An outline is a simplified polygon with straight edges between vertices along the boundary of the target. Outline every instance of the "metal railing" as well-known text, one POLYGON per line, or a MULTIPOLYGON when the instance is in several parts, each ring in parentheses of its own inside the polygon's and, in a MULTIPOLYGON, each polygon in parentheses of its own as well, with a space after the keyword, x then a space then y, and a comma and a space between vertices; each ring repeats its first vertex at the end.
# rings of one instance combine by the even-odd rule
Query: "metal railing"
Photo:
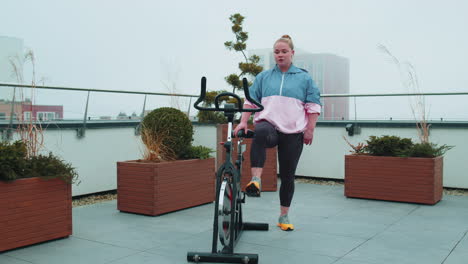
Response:
MULTIPOLYGON (((108 89, 99 89, 83 88, 69 87, 59 86, 31 85, 8 83, 0 83, 0 88, 5 87, 39 89, 63 90, 70 91, 80 91, 87 92, 87 96, 83 120, 83 127, 77 130, 77 136, 80 138, 85 136, 86 126, 88 118, 88 112, 90 93, 111 93, 130 94, 134 94, 145 95, 143 103, 143 107, 141 116, 143 116, 145 111, 147 97, 148 95, 167 96, 188 97, 197 99, 198 95, 171 93, 146 92, 136 91, 112 90, 108 89)), ((6 130, 8 131, 2 131, 2 134, 6 136, 9 139, 12 133, 11 129, 6 130)), ((11 128, 13 123, 13 119, 11 117, 9 127, 11 128)), ((140 129, 139 125, 136 129, 136 133, 139 133, 140 129)), ((15 103, 15 99, 10 102, 12 105, 15 103)))
MULTIPOLYGON (((198 94, 163 93, 159 92, 129 91, 122 90, 104 89, 81 88, 73 87, 56 86, 36 85, 30 85, 10 83, 0 83, 0 89, 4 87, 16 88, 43 89, 55 90, 76 91, 87 92, 86 103, 84 109, 84 113, 82 127, 77 130, 77 137, 84 137, 85 135, 88 116, 89 101, 91 93, 104 93, 127 94, 144 95, 141 117, 144 115, 147 101, 147 96, 156 96, 185 97, 190 98, 189 109, 190 112, 191 98, 198 98, 198 94)), ((400 97, 423 96, 445 96, 468 95, 468 92, 434 92, 430 93, 383 93, 347 94, 322 94, 321 98, 336 98, 340 97, 345 98, 354 98, 354 119, 356 120, 357 116, 356 103, 356 98, 361 97, 400 97)), ((9 138, 11 135, 11 131, 4 132, 1 134, 6 134, 9 138)), ((13 118, 10 118, 10 128, 13 124, 13 118)), ((12 109, 15 101, 11 99, 12 109)), ((139 133, 139 127, 136 128, 136 133, 139 133)))

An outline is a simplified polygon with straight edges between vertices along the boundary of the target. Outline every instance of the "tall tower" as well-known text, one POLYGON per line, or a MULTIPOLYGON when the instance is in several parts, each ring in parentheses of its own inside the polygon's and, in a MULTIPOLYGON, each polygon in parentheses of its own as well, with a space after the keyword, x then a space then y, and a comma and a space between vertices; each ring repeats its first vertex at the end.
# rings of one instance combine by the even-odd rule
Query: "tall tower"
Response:
MULTIPOLYGON (((20 74, 22 74, 23 60, 23 41, 24 40, 12 37, 0 36, 0 82, 6 82, 17 83, 18 81, 14 69, 11 64, 11 60, 15 61, 19 67, 20 74)), ((13 93, 13 88, 7 87, 0 87, 0 100, 11 100, 13 93)))
MULTIPOLYGON (((298 67, 307 70, 317 85, 320 90, 321 94, 349 94, 349 61, 347 58, 328 53, 310 53, 300 49, 296 49, 293 59, 293 64, 298 67)), ((322 113, 319 119, 328 120, 345 120, 349 119, 349 98, 322 98, 322 113)), ((255 50, 249 50, 249 54, 255 54, 261 58, 259 64, 263 66, 265 70, 273 68, 275 65, 272 49, 257 49, 255 50)))

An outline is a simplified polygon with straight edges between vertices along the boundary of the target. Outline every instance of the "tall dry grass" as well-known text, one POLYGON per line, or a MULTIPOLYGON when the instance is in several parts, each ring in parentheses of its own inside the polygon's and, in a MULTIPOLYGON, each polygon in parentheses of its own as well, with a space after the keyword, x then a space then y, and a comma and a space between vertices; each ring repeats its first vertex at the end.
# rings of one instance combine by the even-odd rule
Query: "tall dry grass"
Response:
POLYGON ((408 62, 401 62, 397 57, 393 55, 387 47, 383 45, 379 45, 378 47, 383 53, 387 55, 392 63, 395 64, 399 72, 401 81, 403 85, 409 93, 414 93, 420 95, 412 96, 408 97, 410 102, 411 107, 413 116, 416 122, 417 133, 421 143, 429 143, 429 134, 430 124, 427 123, 428 112, 426 109, 425 98, 420 87, 417 75, 416 70, 412 64, 408 62))
POLYGON ((18 90, 20 102, 23 106, 30 106, 21 111, 19 115, 17 115, 18 121, 17 132, 21 140, 26 144, 27 152, 27 157, 33 157, 38 155, 40 151, 44 146, 44 142, 43 129, 39 120, 35 120, 34 116, 33 116, 36 97, 36 62, 34 53, 32 50, 28 50, 22 58, 17 56, 9 59, 9 60, 18 83, 24 83, 24 65, 30 62, 32 71, 31 84, 29 100, 25 97, 25 93, 23 88, 16 89, 15 87, 13 95, 13 103, 15 103, 16 93, 18 90), (30 110, 31 114, 31 118, 29 120, 25 120, 23 114, 24 110, 30 110))
POLYGON ((143 155, 143 159, 149 161, 157 162, 168 161, 172 161, 178 159, 175 153, 170 146, 164 144, 166 137, 163 133, 157 134, 152 133, 151 130, 142 127, 141 134, 141 139, 144 144, 143 155))

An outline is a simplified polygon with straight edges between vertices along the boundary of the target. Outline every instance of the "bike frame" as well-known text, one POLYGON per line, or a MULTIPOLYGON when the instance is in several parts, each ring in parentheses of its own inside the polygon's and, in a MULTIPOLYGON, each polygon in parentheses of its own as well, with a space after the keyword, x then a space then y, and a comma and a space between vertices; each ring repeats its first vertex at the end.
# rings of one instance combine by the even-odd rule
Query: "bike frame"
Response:
POLYGON ((263 106, 251 98, 249 94, 247 79, 243 79, 244 92, 247 100, 254 104, 259 108, 252 108, 244 109, 242 106, 242 101, 236 94, 225 92, 217 95, 214 101, 215 108, 202 107, 198 106, 205 98, 206 92, 206 78, 202 77, 201 92, 200 96, 194 105, 196 109, 203 111, 223 111, 228 120, 228 125, 227 138, 223 145, 226 152, 226 157, 224 162, 218 169, 216 176, 216 192, 215 209, 213 225, 213 237, 211 253, 197 252, 187 252, 187 261, 204 262, 243 263, 250 263, 254 264, 258 263, 258 254, 234 253, 234 248, 240 237, 243 230, 268 230, 268 223, 244 223, 242 217, 242 203, 245 203, 245 193, 242 199, 240 198, 241 190, 240 184, 243 158, 243 153, 246 147, 242 143, 243 137, 251 137, 248 132, 245 136, 240 134, 235 136, 239 137, 237 149, 237 160, 233 164, 232 159, 233 144, 232 146, 232 129, 235 112, 258 112, 263 110, 263 106), (219 203, 221 192, 221 186, 224 180, 227 180, 232 192, 230 209, 229 243, 223 240, 224 247, 218 252, 219 220, 219 203), (235 104, 226 104, 223 109, 219 105, 222 97, 234 97, 237 102, 237 108, 235 104))
MULTIPOLYGON (((234 254, 234 248, 241 234, 240 230, 243 225, 242 218, 242 209, 241 204, 245 198, 240 200, 238 196, 240 189, 243 155, 242 138, 239 138, 237 146, 237 159, 234 165, 232 161, 232 127, 234 115, 233 113, 224 113, 228 119, 228 123, 227 138, 223 145, 226 152, 226 157, 224 162, 218 169, 216 176, 216 201, 219 201, 222 179, 227 175, 231 177, 233 189, 232 190, 233 195, 232 199, 233 203, 231 206, 235 206, 235 210, 239 209, 239 219, 235 219, 235 214, 231 214, 231 218, 230 233, 232 234, 229 239, 229 245, 223 246, 225 247, 221 251, 229 254, 234 254)), ((215 214, 213 224, 213 238, 212 253, 217 253, 217 247, 218 243, 217 238, 218 231, 217 214, 215 214)), ((219 204, 215 203, 215 212, 218 212, 219 204)))

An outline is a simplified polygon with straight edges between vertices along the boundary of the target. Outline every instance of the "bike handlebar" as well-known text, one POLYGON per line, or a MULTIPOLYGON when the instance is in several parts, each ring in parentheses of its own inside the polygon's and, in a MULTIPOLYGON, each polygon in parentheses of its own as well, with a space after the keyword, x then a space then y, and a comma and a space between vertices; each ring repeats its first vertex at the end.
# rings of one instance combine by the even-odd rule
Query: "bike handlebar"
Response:
POLYGON ((260 108, 243 108, 241 98, 236 94, 228 92, 224 92, 216 96, 214 102, 216 108, 212 108, 197 106, 206 98, 206 77, 202 77, 201 82, 201 93, 199 97, 193 106, 198 110, 207 111, 213 111, 236 112, 260 112, 265 108, 261 104, 254 100, 250 96, 249 89, 247 79, 243 77, 243 83, 244 93, 247 100, 255 105, 260 108), (224 96, 228 96, 233 97, 237 100, 237 107, 231 108, 219 108, 219 99, 224 96))

